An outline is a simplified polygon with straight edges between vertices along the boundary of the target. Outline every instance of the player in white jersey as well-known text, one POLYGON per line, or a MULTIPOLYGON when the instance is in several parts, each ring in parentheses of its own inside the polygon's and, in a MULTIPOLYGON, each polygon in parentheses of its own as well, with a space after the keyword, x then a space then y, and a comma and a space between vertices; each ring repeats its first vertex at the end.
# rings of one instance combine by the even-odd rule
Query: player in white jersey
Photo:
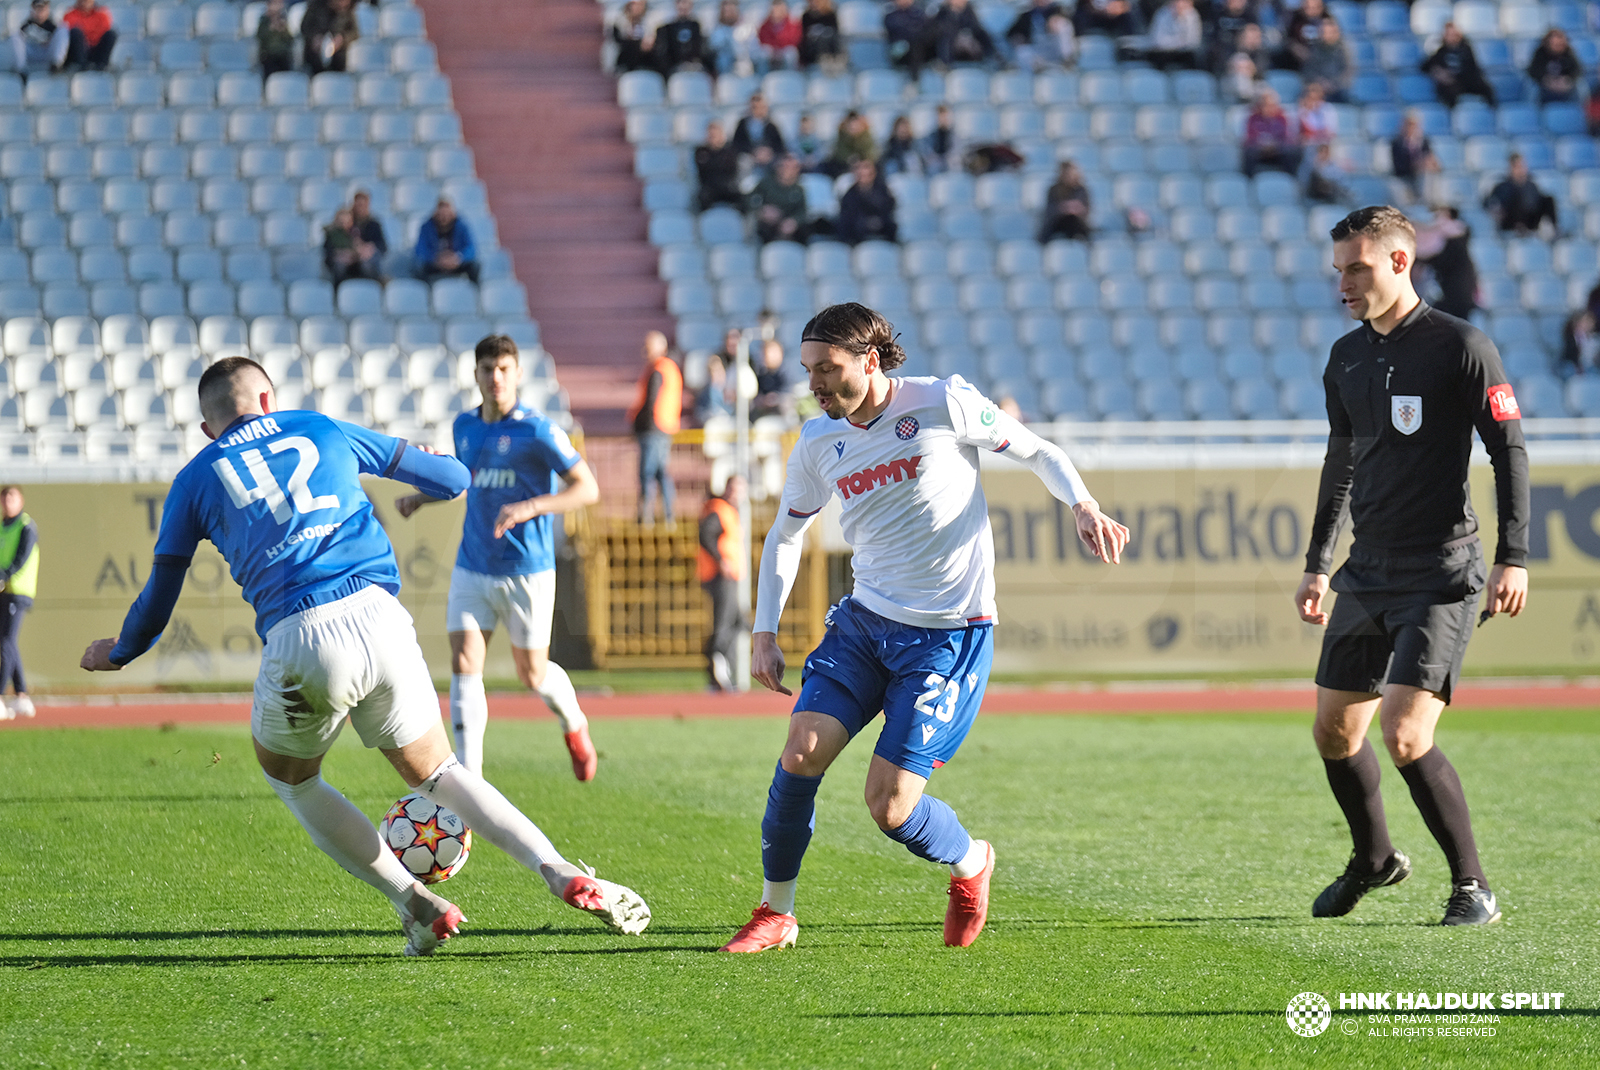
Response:
POLYGON ((932 771, 954 757, 978 710, 990 671, 995 610, 992 536, 979 476, 979 450, 1006 453, 1035 472, 1054 496, 1073 506, 1079 536, 1104 562, 1117 563, 1129 532, 1101 512, 1065 453, 1023 427, 960 378, 890 378, 885 374, 905 361, 886 319, 860 304, 824 308, 804 329, 800 357, 826 418, 808 421, 790 458, 784 495, 763 551, 753 638, 752 676, 782 694, 785 660, 776 642, 777 621, 796 577, 804 529, 835 493, 842 500, 842 532, 853 547, 854 593, 829 610, 827 635, 805 662, 801 688, 762 822, 763 896, 751 919, 723 950, 750 953, 794 944, 799 930, 793 907, 799 868, 814 827, 814 801, 823 773, 853 737, 882 711, 884 722, 869 769, 864 797, 878 827, 920 857, 951 867, 951 886, 943 937, 948 946, 968 946, 984 928, 995 855, 991 844, 971 837, 949 806, 923 792, 932 771))

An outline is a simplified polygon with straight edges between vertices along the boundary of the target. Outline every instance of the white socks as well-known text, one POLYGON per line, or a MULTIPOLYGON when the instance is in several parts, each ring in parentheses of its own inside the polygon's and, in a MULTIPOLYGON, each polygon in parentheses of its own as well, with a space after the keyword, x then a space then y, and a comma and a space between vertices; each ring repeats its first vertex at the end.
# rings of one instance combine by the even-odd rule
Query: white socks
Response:
POLYGON ((555 662, 547 661, 545 674, 542 682, 536 690, 541 698, 561 722, 564 734, 575 732, 587 725, 586 717, 580 708, 574 686, 565 670, 555 662))
POLYGON ((949 867, 954 878, 963 880, 978 876, 987 865, 989 845, 986 841, 972 838, 967 852, 960 861, 949 867))
POLYGON ((763 881, 762 902, 775 913, 794 915, 797 883, 796 879, 781 882, 763 881))
POLYGON ((482 770, 483 744, 488 718, 488 709, 482 673, 469 674, 452 674, 450 690, 450 710, 455 746, 455 754, 461 765, 479 774, 482 770))
POLYGON ((266 775, 268 783, 310 835, 316 845, 348 872, 377 889, 398 907, 403 908, 411 896, 415 879, 383 843, 371 821, 343 795, 317 775, 294 786, 266 775))
MULTIPOLYGON (((450 713, 455 745, 455 755, 462 766, 476 773, 482 774, 484 740, 488 719, 488 705, 481 673, 467 674, 452 674, 450 689, 450 713)), ((572 733, 586 726, 587 722, 570 678, 563 668, 553 662, 547 662, 543 681, 535 691, 561 722, 563 733, 572 733)))
POLYGON ((473 832, 507 853, 524 866, 542 876, 541 865, 560 866, 566 861, 542 832, 495 788, 452 756, 445 761, 415 789, 437 803, 456 812, 473 832))

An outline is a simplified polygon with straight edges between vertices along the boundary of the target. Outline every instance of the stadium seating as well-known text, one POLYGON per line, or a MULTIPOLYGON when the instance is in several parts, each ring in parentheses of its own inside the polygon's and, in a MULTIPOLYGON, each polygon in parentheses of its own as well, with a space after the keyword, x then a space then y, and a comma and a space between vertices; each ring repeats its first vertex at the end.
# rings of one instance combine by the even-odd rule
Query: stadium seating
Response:
MULTIPOLYGON (((111 5, 119 36, 111 71, 21 78, 0 70, 0 362, 0 455, 19 461, 179 460, 200 443, 192 382, 210 360, 237 352, 308 373, 286 379, 284 399, 315 407, 326 399, 341 415, 428 440, 477 394, 448 361, 435 361, 423 378, 351 372, 324 356, 331 338, 363 369, 392 365, 410 352, 447 343, 467 349, 488 329, 505 330, 525 345, 526 397, 560 410, 560 395, 491 214, 418 9, 408 0, 356 6, 364 37, 352 48, 348 73, 281 73, 263 81, 253 66, 254 31, 264 3, 160 2, 111 5), (346 283, 336 296, 321 267, 321 228, 357 188, 369 190, 390 242, 388 289, 366 280, 346 283), (430 304, 428 286, 407 277, 417 230, 441 194, 450 196, 475 233, 483 262, 483 287, 446 279, 430 304), (41 429, 56 431, 46 458, 41 429)), ((16 24, 26 7, 11 2, 0 13, 16 24)))
MULTIPOLYGON (((1029 413, 1046 418, 1320 418, 1320 368, 1330 343, 1351 326, 1338 312, 1327 264, 1327 231, 1348 208, 1307 204, 1290 175, 1240 175, 1237 145, 1245 113, 1202 71, 1167 74, 1116 58, 1109 40, 1084 39, 1075 70, 1028 73, 959 68, 911 83, 882 59, 882 10, 867 0, 848 0, 839 10, 854 69, 847 77, 779 71, 760 77, 625 73, 617 84, 664 278, 684 349, 715 348, 725 326, 745 325, 761 306, 789 321, 807 311, 793 282, 810 284, 811 307, 854 296, 887 312, 915 347, 909 367, 969 370, 986 389, 1012 391, 1029 413), (724 208, 697 220, 688 210, 694 179, 690 152, 713 117, 732 129, 756 87, 765 93, 786 136, 807 112, 827 140, 846 108, 861 108, 879 138, 901 113, 924 135, 942 102, 955 110, 957 128, 971 140, 1006 139, 1025 157, 1020 174, 893 175, 901 234, 900 256, 824 243, 756 249, 752 234, 724 208), (1032 240, 1045 189, 1062 159, 1078 162, 1093 198, 1094 243, 1032 240), (1133 208, 1151 216, 1152 233, 1126 237, 1123 214, 1133 208)), ((1542 26, 1567 22, 1579 55, 1592 55, 1600 40, 1569 5, 1373 1, 1330 6, 1363 64, 1352 104, 1336 106, 1340 135, 1333 146, 1361 203, 1397 202, 1402 193, 1387 177, 1389 139, 1409 107, 1418 111, 1442 166, 1429 197, 1455 203, 1473 230, 1486 329, 1516 315, 1537 328, 1497 338, 1520 394, 1525 379, 1539 416, 1600 415, 1600 395, 1587 378, 1565 390, 1553 376, 1562 320, 1597 282, 1596 239, 1600 239, 1600 157, 1575 105, 1541 105, 1520 71, 1542 26), (1522 152, 1560 208, 1561 240, 1501 238, 1479 203, 1513 150, 1522 152), (1471 38, 1501 98, 1496 110, 1469 96, 1451 114, 1415 70, 1451 13, 1471 38)), ((807 175, 808 202, 815 215, 831 214, 845 185, 807 175)), ((990 30, 1003 30, 1020 5, 1013 0, 976 4, 990 30)), ((1270 79, 1290 103, 1298 93, 1298 76, 1275 71, 1270 79)))

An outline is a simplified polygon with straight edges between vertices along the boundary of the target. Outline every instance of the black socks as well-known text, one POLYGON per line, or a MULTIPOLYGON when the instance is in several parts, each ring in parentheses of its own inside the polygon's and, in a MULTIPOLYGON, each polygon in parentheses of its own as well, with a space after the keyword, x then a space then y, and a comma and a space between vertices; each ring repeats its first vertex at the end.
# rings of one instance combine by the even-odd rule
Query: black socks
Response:
POLYGON ((1428 828, 1445 854, 1451 869, 1453 883, 1457 884, 1467 879, 1476 879, 1480 887, 1488 887, 1477 853, 1467 804, 1458 774, 1436 745, 1415 761, 1399 769, 1428 828))
POLYGON ((1376 875, 1395 851, 1389 837, 1379 786, 1381 773, 1380 766, 1369 740, 1364 739, 1360 750, 1353 756, 1342 759, 1324 759, 1328 782, 1349 824, 1354 845, 1355 867, 1376 875))

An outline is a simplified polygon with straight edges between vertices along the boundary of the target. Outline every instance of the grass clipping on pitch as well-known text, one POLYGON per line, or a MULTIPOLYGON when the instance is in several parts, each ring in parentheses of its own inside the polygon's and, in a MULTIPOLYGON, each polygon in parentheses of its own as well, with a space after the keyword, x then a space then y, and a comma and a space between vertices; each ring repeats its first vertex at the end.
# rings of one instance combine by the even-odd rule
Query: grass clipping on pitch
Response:
MULTIPOLYGON (((0 1063, 6 1066, 575 1067, 924 1067, 1586 1065, 1600 1064, 1595 771, 1600 766, 1600 714, 1449 713, 1439 737, 1466 784, 1483 860, 1507 917, 1484 931, 1438 929, 1449 873, 1394 770, 1384 767, 1392 837, 1418 864, 1409 883, 1373 893, 1348 919, 1313 922, 1309 902, 1344 865, 1350 843, 1309 738, 1309 717, 981 717, 965 748, 930 786, 999 850, 989 928, 969 950, 941 946, 946 876, 878 833, 859 798, 875 725, 837 763, 820 791, 816 834, 800 880, 798 948, 751 957, 715 955, 760 897, 759 820, 784 728, 779 720, 597 721, 600 779, 577 785, 554 723, 491 722, 487 774, 568 854, 646 896, 656 919, 643 938, 617 937, 566 906, 486 841, 444 891, 472 921, 430 961, 401 959, 399 928, 387 903, 321 855, 260 779, 244 729, 17 732, 4 741, 10 796, 0 800, 10 863, 0 869, 0 1063), (1564 991, 1563 1013, 1501 1015, 1493 1036, 1407 1036, 1337 1006, 1339 992, 1564 991), (1334 1027, 1309 1040, 1287 1029, 1284 1007, 1305 990, 1333 1001, 1334 1027)), ((375 819, 405 789, 381 757, 344 738, 326 760, 325 776, 375 819)))

